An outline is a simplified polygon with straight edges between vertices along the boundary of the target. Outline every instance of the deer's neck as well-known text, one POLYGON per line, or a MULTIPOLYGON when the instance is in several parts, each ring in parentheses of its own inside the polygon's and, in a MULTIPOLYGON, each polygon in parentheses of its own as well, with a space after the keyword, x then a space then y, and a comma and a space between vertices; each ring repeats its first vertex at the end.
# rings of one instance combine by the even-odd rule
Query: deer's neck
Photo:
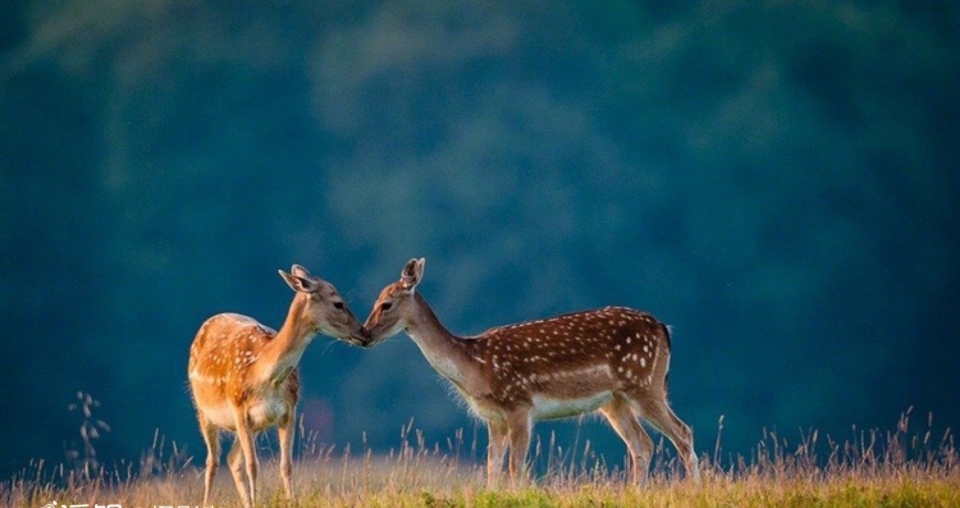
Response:
POLYGON ((476 377, 476 366, 466 349, 465 339, 457 336, 448 331, 440 322, 421 294, 417 293, 414 296, 417 308, 413 318, 408 322, 406 331, 420 349, 433 368, 463 391, 469 382, 476 377))
POLYGON ((298 365, 306 348, 316 334, 314 326, 302 318, 307 302, 297 297, 291 305, 286 319, 274 338, 265 344, 258 359, 255 377, 257 381, 278 385, 283 382, 286 378, 298 365))

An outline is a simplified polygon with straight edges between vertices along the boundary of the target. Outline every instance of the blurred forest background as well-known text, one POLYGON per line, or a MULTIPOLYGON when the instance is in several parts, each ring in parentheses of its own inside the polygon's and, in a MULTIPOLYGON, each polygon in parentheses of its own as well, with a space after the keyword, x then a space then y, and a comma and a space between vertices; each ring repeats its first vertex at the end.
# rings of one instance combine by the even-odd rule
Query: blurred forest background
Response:
MULTIPOLYGON (((57 462, 78 442, 81 414, 66 410, 81 389, 103 403, 94 414, 113 428, 96 443, 102 461, 136 460, 158 431, 196 455, 204 452, 186 386, 187 351, 199 324, 213 313, 236 310, 279 328, 292 294, 276 273, 297 261, 336 285, 360 318, 410 257, 428 258, 422 291, 451 330, 469 335, 500 324, 611 304, 644 308, 675 327, 670 399, 679 415, 696 429, 699 451, 711 453, 722 414, 724 451, 747 454, 766 427, 795 440, 803 428, 848 439, 854 426, 891 428, 907 406, 941 429, 960 425, 960 7, 953 1, 403 2, 289 1, 234 4, 169 0, 13 0, 0 3, 0 472, 7 476, 38 457, 57 462)), ((398 447, 401 427, 412 419, 428 441, 444 444, 461 428, 469 442, 478 428, 408 339, 402 335, 368 352, 319 337, 303 359, 305 425, 328 446, 398 447)), ((588 418, 580 432, 614 464, 622 463, 622 444, 602 422, 588 418)), ((568 422, 537 427, 572 440, 578 425, 568 422)))

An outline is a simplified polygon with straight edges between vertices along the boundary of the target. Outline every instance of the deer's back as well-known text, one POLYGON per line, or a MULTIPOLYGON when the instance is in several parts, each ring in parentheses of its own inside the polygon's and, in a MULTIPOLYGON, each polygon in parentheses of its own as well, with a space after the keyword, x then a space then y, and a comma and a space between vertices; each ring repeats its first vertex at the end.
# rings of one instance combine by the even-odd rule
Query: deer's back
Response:
POLYGON ((655 347, 668 353, 670 346, 667 327, 648 313, 624 307, 607 307, 601 309, 565 314, 546 319, 530 321, 491 329, 476 337, 475 350, 485 356, 484 360, 522 364, 546 362, 559 366, 587 361, 591 362, 600 357, 599 353, 611 356, 623 355, 635 350, 655 347))

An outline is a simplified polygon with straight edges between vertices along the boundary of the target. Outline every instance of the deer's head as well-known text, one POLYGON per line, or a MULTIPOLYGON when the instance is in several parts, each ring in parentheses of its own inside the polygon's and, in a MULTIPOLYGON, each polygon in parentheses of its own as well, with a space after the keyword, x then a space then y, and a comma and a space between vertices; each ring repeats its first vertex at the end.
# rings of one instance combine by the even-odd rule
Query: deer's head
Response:
POLYGON ((416 288, 422 278, 425 264, 425 258, 410 260, 403 268, 399 280, 384 287, 363 327, 369 336, 369 346, 372 346, 407 328, 416 304, 415 295, 416 288))
POLYGON ((279 270, 280 275, 296 293, 294 304, 300 326, 306 326, 310 332, 331 336, 357 346, 366 346, 368 339, 362 326, 355 317, 333 285, 317 277, 313 276, 303 267, 294 263, 290 273, 279 270))

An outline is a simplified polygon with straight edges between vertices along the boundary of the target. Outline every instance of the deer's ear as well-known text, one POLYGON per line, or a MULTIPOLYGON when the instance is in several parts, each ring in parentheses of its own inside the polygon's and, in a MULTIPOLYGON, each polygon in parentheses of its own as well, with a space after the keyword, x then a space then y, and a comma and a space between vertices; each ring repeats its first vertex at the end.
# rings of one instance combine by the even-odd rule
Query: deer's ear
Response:
MULTIPOLYGON (((282 270, 278 270, 279 274, 292 289, 297 292, 310 293, 316 289, 315 284, 311 279, 302 277, 298 275, 285 272, 282 270)), ((298 267, 294 264, 294 268, 298 267)))
POLYGON ((297 264, 293 264, 291 268, 291 272, 290 273, 298 277, 306 279, 312 279, 310 272, 306 268, 301 265, 297 264))
POLYGON ((400 283, 403 288, 412 291, 414 290, 421 280, 423 274, 425 261, 424 257, 419 259, 411 259, 405 266, 401 272, 400 283))

